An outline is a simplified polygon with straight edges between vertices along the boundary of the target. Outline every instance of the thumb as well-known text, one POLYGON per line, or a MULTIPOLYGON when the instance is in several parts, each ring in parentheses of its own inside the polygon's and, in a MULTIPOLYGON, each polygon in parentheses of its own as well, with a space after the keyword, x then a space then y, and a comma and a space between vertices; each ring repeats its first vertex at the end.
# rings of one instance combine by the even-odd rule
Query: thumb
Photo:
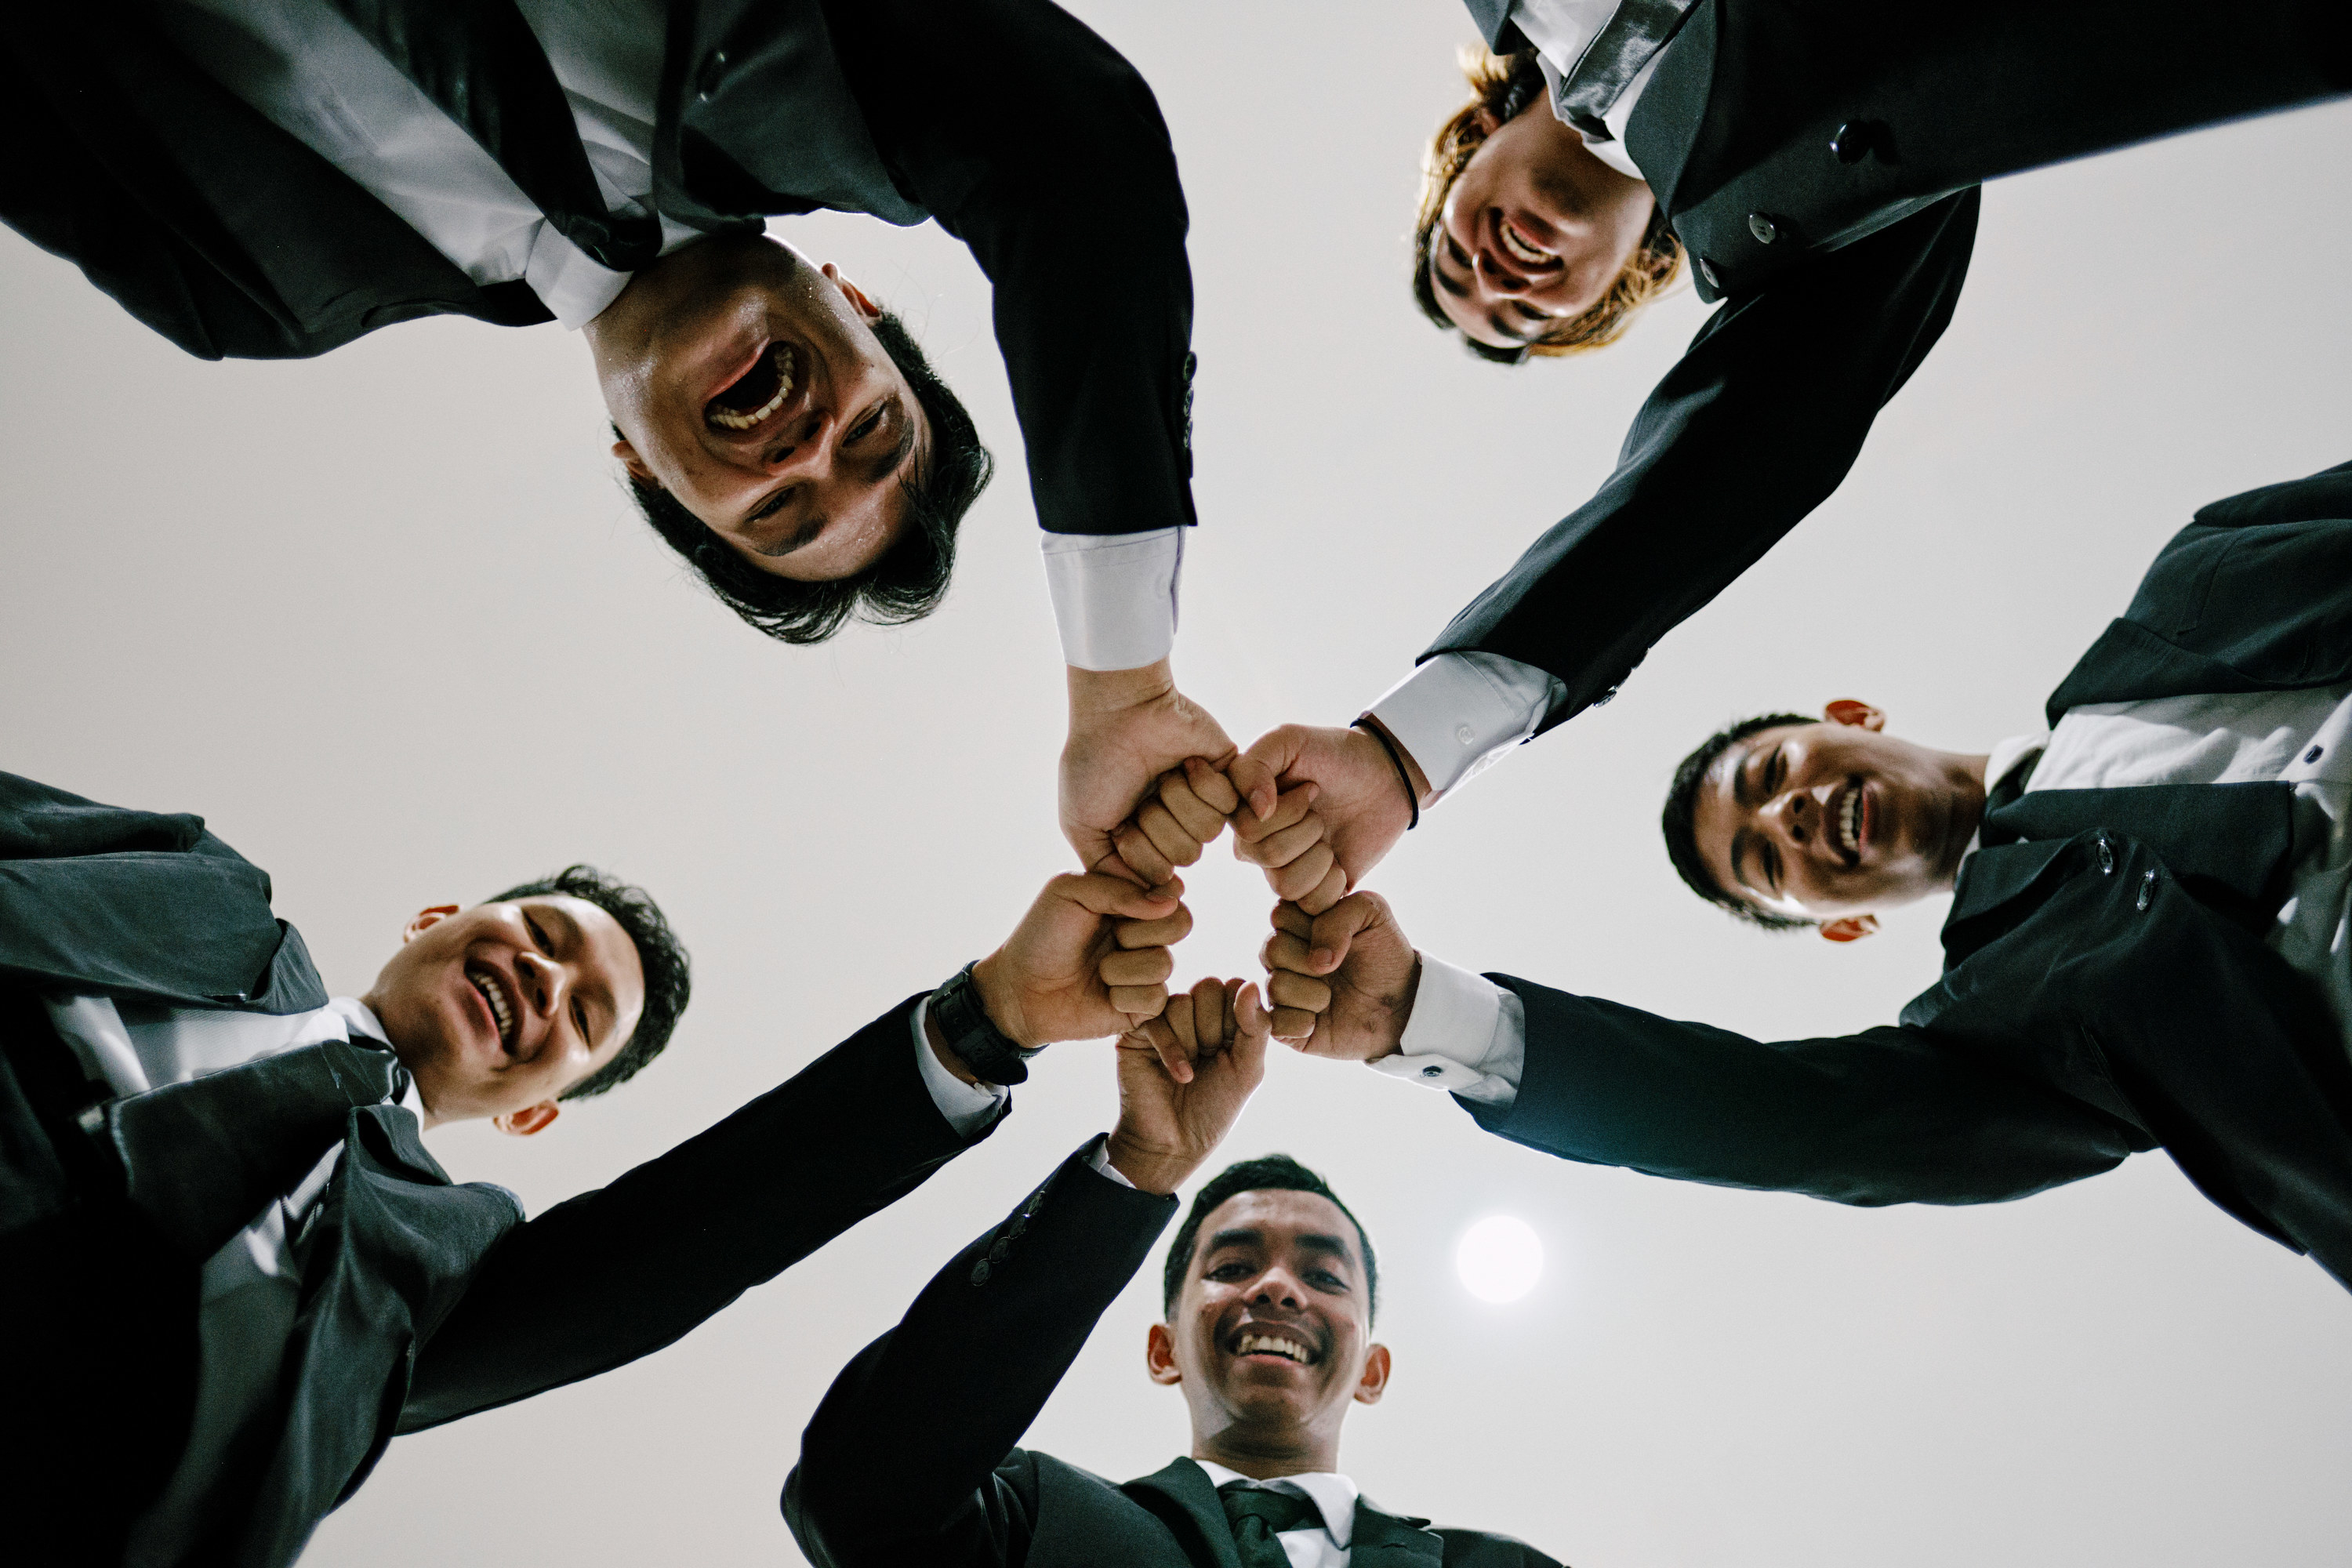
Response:
POLYGON ((1316 974, 1328 973, 1345 963, 1358 937, 1379 924, 1385 911, 1377 895, 1360 892, 1349 895, 1312 921, 1307 938, 1309 970, 1316 974))
POLYGON ((1150 920, 1166 917, 1178 906, 1184 889, 1181 879, 1172 877, 1166 884, 1146 889, 1132 879, 1103 869, 1083 875, 1064 874, 1055 878, 1051 889, 1055 895, 1096 915, 1150 920))
POLYGON ((1244 1083, 1254 1088, 1262 1079, 1271 1035, 1272 1020, 1261 1001, 1255 982, 1243 985, 1234 1002, 1233 1014, 1236 1034, 1227 1052, 1235 1072, 1244 1083))
POLYGON ((1278 791, 1277 779, 1297 763, 1308 732, 1301 726, 1286 724, 1266 733, 1227 765, 1226 772, 1236 791, 1246 798, 1260 821, 1273 814, 1278 791))

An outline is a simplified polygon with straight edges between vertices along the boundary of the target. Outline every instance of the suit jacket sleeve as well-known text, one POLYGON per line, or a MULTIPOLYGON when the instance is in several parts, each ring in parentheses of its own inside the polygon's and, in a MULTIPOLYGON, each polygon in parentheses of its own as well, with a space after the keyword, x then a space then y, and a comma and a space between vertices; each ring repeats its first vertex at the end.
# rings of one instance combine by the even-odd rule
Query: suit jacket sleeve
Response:
POLYGON ((1713 598, 1836 489, 1851 468, 1877 413, 1902 386, 1948 326, 1965 277, 1978 217, 1979 192, 1970 188, 1834 253, 1713 315, 1637 415, 1614 471, 1594 498, 1540 537, 1510 570, 1456 616, 1423 656, 1484 650, 1549 671, 1567 687, 1538 732, 1607 698, 1663 636, 1713 598))
POLYGON ((1192 289, 1184 244, 1188 217, 1168 132, 1148 84, 1109 45, 1045 0, 882 0, 869 5, 827 7, 847 74, 893 172, 943 227, 966 244, 992 285, 994 325, 1023 434, 1039 523, 1051 532, 1109 536, 1192 523, 1189 408, 1192 289))
POLYGON ((1793 1192, 1861 1206, 1912 1202, 1956 1205, 2009 1200, 2107 1170, 2148 1142, 2097 1110, 1953 1049, 1923 1028, 1887 1026, 1853 1036, 1770 1043, 1495 974, 1525 1003, 1528 1048, 1518 1097, 1504 1109, 1461 1101, 1484 1126, 1505 1138, 1570 1159, 1711 1184, 1793 1192))
POLYGON ((802 1550, 821 1568, 859 1568, 919 1562, 938 1565, 1018 1563, 1026 1557, 1037 1495, 1034 1466, 1014 1445, 1052 1394, 1104 1311, 1131 1279, 1177 1206, 1174 1198, 1136 1191, 1090 1169, 1082 1148, 998 1227, 964 1249, 927 1286, 898 1326, 862 1352, 837 1378, 805 1430, 801 1460, 785 1485, 783 1510, 802 1550))
POLYGON ((400 1429, 416 1431, 605 1372, 668 1345, 733 1301, 908 1193, 966 1147, 933 1104, 912 1056, 910 997, 782 1085, 676 1149, 510 1231, 485 1261, 457 1306, 421 1348, 400 1429))

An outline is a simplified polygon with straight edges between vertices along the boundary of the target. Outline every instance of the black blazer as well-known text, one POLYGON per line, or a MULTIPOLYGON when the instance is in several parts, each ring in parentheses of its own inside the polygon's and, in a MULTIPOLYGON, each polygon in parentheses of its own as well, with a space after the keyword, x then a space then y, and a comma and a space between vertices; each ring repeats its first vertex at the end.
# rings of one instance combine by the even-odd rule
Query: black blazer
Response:
MULTIPOLYGON (((993 316, 1024 438, 1041 524, 1054 532, 1123 533, 1192 522, 1187 416, 1192 293, 1184 244, 1188 217, 1166 129, 1149 88, 1121 56, 1048 0, 675 0, 669 19, 655 138, 656 204, 667 216, 715 233, 829 206, 908 226, 930 217, 967 244, 993 287, 993 316), (1108 236, 1120 252, 1116 268, 1094 263, 1108 236)), ((551 319, 525 283, 478 287, 374 197, 212 80, 132 9, 33 6, 0 32, 1 220, 69 261, 142 321, 199 357, 310 357, 393 322, 449 312, 510 326, 551 319)), ((608 216, 564 205, 579 147, 545 57, 511 8, 431 0, 339 1, 341 9, 462 126, 575 238, 591 238, 608 216)))
MULTIPOLYGON (((394 1433, 426 1427, 605 1371, 658 1349, 911 1189, 966 1146, 935 1109, 912 1055, 909 998, 782 1085, 672 1151, 527 1223, 514 1196, 488 1184, 455 1184, 419 1143, 415 1118, 383 1104, 340 1107, 299 1158, 299 1173, 340 1139, 345 1154, 307 1233, 303 1297, 286 1361, 283 1424, 223 1557, 244 1563, 292 1563, 317 1521, 360 1485, 394 1433)), ((326 995, 297 932, 269 911, 269 879, 189 816, 110 808, 13 775, 0 774, 0 991, 17 1000, 57 987, 149 1002, 285 1014, 323 1005, 326 995)), ((127 1163, 163 1163, 170 1186, 251 1180, 236 1152, 283 1141, 282 1121, 315 1110, 270 1100, 248 1104, 224 1131, 222 1148, 125 1149, 127 1163)), ((14 1095, 0 1098, 0 1147, 46 1147, 52 1135, 14 1095)), ((54 1195, 32 1192, 0 1208, 0 1230, 44 1216, 10 1211, 54 1195)))
MULTIPOLYGON (((1664 634, 1705 605, 1832 493, 1851 468, 1878 409, 1900 388, 1949 322, 1972 246, 1978 184, 1997 176, 2352 89, 2352 45, 2335 0, 2253 0, 2220 25, 2190 0, 1887 7, 1839 0, 1700 0, 1666 47, 1625 129, 1625 144, 1691 255, 1701 297, 1729 299, 1642 408, 1609 480, 1463 611, 1423 654, 1488 650, 1549 671, 1568 687, 1544 729, 1609 696, 1664 634)), ((1467 0, 1483 34, 1499 47, 1521 44, 1499 0, 1467 0)))
MULTIPOLYGON (((1964 864, 1944 933, 1946 972, 1891 1025, 1847 1037, 1767 1043, 1496 974, 1526 1003, 1526 1077, 1508 1109, 1464 1104, 1490 1131, 1568 1158, 1727 1185, 1787 1190, 1858 1205, 1998 1202, 2091 1174, 2160 1145, 2217 1204, 2352 1284, 2352 1074, 2336 1026, 2311 987, 2262 942, 2285 892, 2292 842, 2289 784, 2252 784, 2039 792, 1992 801, 1982 848, 1964 864)), ((2077 705, 2169 696, 2306 688, 2352 680, 2352 464, 2207 506, 2162 552, 2133 600, 2049 700, 2050 722, 2077 705)))
MULTIPOLYGON (((811 1420, 782 1503, 797 1542, 818 1568, 1239 1568, 1231 1530, 1208 1475, 1187 1458, 1123 1486, 1017 1444, 1113 1300, 1135 1273, 1177 1207, 1174 1198, 1139 1193, 1092 1171, 1082 1148, 999 1226, 961 1251, 925 1289, 896 1328, 865 1349, 843 1372, 811 1420)), ((1389 1513, 1360 1499, 1353 1529, 1352 1563, 1361 1568, 1555 1568, 1554 1560, 1511 1538, 1463 1530, 1429 1530, 1428 1521, 1389 1513)))

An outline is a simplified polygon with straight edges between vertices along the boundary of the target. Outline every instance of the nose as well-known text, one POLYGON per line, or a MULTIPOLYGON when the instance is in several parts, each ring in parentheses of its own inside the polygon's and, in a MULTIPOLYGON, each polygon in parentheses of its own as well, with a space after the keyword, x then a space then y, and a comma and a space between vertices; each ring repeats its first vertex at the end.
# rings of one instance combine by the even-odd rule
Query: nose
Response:
POLYGON ((545 1023, 560 1016, 570 984, 569 971, 539 952, 525 950, 517 954, 515 964, 524 1007, 530 1016, 545 1023))
POLYGON ((1252 1305, 1273 1305, 1295 1310, 1304 1305, 1304 1287, 1285 1268, 1275 1267, 1259 1277, 1247 1299, 1252 1305))
POLYGON ((1834 780, 1806 788, 1789 788, 1766 804, 1761 814, 1767 829, 1792 849, 1803 850, 1824 841, 1821 829, 1830 798, 1838 787, 1834 780))
POLYGON ((813 405, 799 418, 779 432, 761 458, 761 468, 772 476, 797 473, 807 479, 820 478, 829 468, 833 447, 831 417, 827 410, 813 405))
POLYGON ((1473 251, 1474 268, 1479 281, 1491 292, 1507 298, 1516 298, 1528 292, 1533 286, 1531 280, 1507 268, 1482 246, 1473 251))

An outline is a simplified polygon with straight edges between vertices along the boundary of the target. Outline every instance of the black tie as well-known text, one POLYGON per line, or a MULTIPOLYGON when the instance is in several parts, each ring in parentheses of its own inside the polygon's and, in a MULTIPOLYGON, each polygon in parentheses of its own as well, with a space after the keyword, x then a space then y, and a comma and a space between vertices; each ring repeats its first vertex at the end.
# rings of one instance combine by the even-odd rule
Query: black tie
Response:
POLYGON ((1317 1505, 1300 1495, 1234 1481, 1219 1488, 1219 1497, 1234 1531, 1241 1568, 1289 1568, 1289 1559, 1276 1538, 1281 1532, 1323 1523, 1317 1505))
POLYGON ((529 25, 510 0, 334 0, 337 10, 409 79, 487 151, 558 231, 601 265, 614 271, 632 271, 654 260, 660 248, 660 229, 655 217, 607 209, 562 88, 529 25))

